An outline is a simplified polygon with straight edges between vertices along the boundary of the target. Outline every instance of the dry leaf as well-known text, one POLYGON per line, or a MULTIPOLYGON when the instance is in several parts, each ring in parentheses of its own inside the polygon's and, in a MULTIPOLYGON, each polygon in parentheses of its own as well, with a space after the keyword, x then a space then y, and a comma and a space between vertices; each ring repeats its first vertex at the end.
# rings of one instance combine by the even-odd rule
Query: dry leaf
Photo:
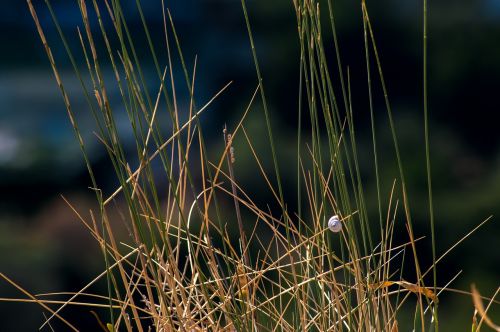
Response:
POLYGON ((437 297, 431 289, 424 287, 419 286, 405 281, 385 281, 377 283, 371 284, 368 286, 372 289, 375 289, 386 288, 393 285, 398 285, 414 293, 419 293, 425 296, 433 301, 433 302, 438 303, 438 299, 437 297))
POLYGON ((239 262, 237 267, 238 281, 238 285, 240 290, 240 294, 247 299, 248 295, 248 278, 245 272, 243 265, 239 262))
POLYGON ((398 324, 396 320, 394 320, 391 330, 391 332, 398 332, 398 324))

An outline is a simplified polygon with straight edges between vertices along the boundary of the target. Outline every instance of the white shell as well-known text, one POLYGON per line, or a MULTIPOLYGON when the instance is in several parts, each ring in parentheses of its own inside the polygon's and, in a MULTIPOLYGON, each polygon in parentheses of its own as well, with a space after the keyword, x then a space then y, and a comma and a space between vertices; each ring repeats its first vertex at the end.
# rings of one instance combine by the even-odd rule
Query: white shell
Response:
POLYGON ((331 217, 328 222, 328 227, 331 231, 336 233, 341 231, 342 227, 342 224, 338 216, 339 215, 335 215, 331 217))

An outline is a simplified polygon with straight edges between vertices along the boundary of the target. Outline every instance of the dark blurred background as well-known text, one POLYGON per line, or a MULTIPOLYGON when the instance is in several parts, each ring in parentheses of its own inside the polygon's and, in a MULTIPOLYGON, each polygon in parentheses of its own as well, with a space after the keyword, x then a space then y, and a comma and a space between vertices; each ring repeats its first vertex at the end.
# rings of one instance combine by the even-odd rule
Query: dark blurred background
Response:
MULTIPOLYGON (((77 291, 104 268, 97 245, 60 197, 64 195, 82 212, 95 206, 88 176, 48 62, 25 1, 3 0, 0 15, 0 218, 0 270, 32 293, 77 291)), ((430 1, 429 31, 429 91, 431 146, 435 199, 437 250, 438 256, 489 215, 499 215, 500 181, 500 112, 500 2, 493 0, 430 1)), ((210 145, 221 147, 220 129, 225 122, 231 124, 238 120, 256 84, 256 79, 240 2, 235 0, 185 0, 166 2, 172 13, 186 57, 192 67, 194 56, 198 54, 197 98, 200 105, 230 80, 235 82, 203 120, 210 145)), ((423 141, 422 88, 422 1, 377 0, 367 2, 401 141, 417 235, 429 235, 427 216, 427 193, 423 141)), ((289 142, 295 142, 299 57, 295 15, 291 1, 249 1, 248 5, 271 108, 277 143, 285 150, 293 150, 289 142)), ((500 242, 498 220, 494 218, 450 254, 439 266, 439 284, 443 285, 459 271, 464 271, 450 287, 468 290, 473 281, 484 295, 491 295, 500 283, 500 242)), ((360 1, 339 0, 334 2, 343 66, 350 66, 353 101, 362 160, 370 161, 369 121, 360 1)), ((81 91, 43 2, 34 1, 63 74, 64 81, 83 126, 91 126, 81 91)), ((34 331, 44 322, 43 312, 38 305, 0 302, 0 331, 34 331)), ((462 295, 443 295, 440 308, 442 331, 464 330, 470 327, 473 310, 470 298, 462 295)), ((393 163, 384 164, 385 156, 390 160, 392 151, 382 96, 378 87, 375 102, 380 135, 382 175, 387 177, 386 192, 395 174, 393 163)), ((76 37, 76 26, 82 26, 76 2, 52 1, 65 33, 76 37)), ((163 30, 160 1, 144 1, 143 8, 155 40, 161 43, 163 30)), ((82 330, 97 330, 96 322, 87 309, 63 311, 65 317, 76 320, 82 330)), ((92 161, 102 175, 110 171, 103 160, 105 156, 95 140, 89 140, 92 161)), ((124 9, 132 29, 140 35, 142 29, 134 1, 124 1, 124 9)), ((0 279, 0 297, 24 297, 21 293, 0 279)), ((328 24, 325 20, 325 43, 332 45, 328 24)), ((78 39, 72 38, 69 45, 79 54, 78 39)), ((367 182, 367 194, 374 198, 373 183, 367 182)), ((249 127, 259 127, 258 119, 249 118, 249 127)), ((499 307, 492 307, 492 316, 499 319, 499 307)), ((293 170, 286 170, 288 164, 281 160, 285 173, 293 174, 293 170)), ((243 176, 252 172, 243 170, 241 182, 251 182, 243 176)), ((422 252, 430 254, 429 247, 424 247, 422 252)), ((145 46, 142 58, 148 60, 145 46)))

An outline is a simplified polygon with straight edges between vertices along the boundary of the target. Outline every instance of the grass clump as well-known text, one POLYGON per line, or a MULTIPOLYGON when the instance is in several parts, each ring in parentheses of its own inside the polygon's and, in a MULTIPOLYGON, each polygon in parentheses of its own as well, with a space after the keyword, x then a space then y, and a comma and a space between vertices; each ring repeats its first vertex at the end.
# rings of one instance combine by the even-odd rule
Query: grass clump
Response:
MULTIPOLYGON (((414 235, 410 204, 398 139, 373 29, 365 2, 361 3, 371 124, 372 166, 376 189, 374 197, 366 195, 358 154, 349 69, 342 66, 332 1, 294 0, 300 55, 297 125, 296 157, 293 162, 282 160, 273 132, 272 118, 253 37, 251 20, 245 1, 241 2, 256 73, 255 90, 251 93, 238 121, 223 130, 224 148, 211 157, 213 150, 206 139, 213 129, 204 127, 203 115, 232 82, 219 88, 210 99, 201 103, 195 99, 197 61, 186 61, 171 15, 162 0, 164 41, 153 41, 139 1, 136 2, 155 77, 152 88, 137 53, 136 38, 131 32, 119 0, 78 0, 82 22, 77 34, 81 47, 81 64, 68 44, 68 38, 60 26, 49 1, 45 2, 80 84, 95 124, 94 136, 102 145, 114 170, 116 189, 106 194, 98 181, 80 128, 34 5, 27 0, 61 92, 87 167, 99 207, 86 218, 68 203, 99 244, 106 267, 102 274, 55 309, 48 305, 59 302, 29 294, 30 300, 40 304, 50 313, 46 325, 55 316, 73 330, 78 329, 59 314, 66 305, 88 305, 94 308, 107 308, 107 314, 92 312, 104 331, 253 331, 396 331, 400 328, 427 331, 438 331, 438 297, 449 285, 438 286, 436 264, 445 256, 436 257, 427 117, 427 94, 424 95, 425 125, 432 259, 430 267, 421 267, 417 242, 423 239, 414 235), (399 171, 388 192, 384 192, 381 183, 372 87, 375 83, 382 87, 394 155, 399 171), (238 182, 238 159, 244 154, 255 163, 254 181, 265 183, 259 190, 268 192, 272 199, 263 206, 238 182), (257 134, 246 129, 247 115, 262 109, 266 136, 272 159, 272 168, 265 167, 263 152, 253 148, 257 134), (282 168, 285 163, 296 170, 296 190, 291 196, 285 193, 282 168), (132 152, 126 145, 124 135, 117 123, 120 112, 125 112, 135 145, 132 152), (118 208, 130 237, 121 239, 109 214, 118 208), (85 291, 100 279, 106 279, 108 293, 90 295, 85 291), (335 53, 334 62, 325 54, 324 33, 332 34, 335 53), (178 59, 183 79, 174 79, 174 56, 178 59), (330 231, 327 220, 336 215, 341 227, 330 231), (393 233, 406 230, 407 240, 396 244, 393 233), (119 91, 119 101, 114 101, 108 92, 113 89, 119 91), (102 72, 105 66, 112 68, 112 80, 102 72), (369 210, 367 200, 376 202, 374 211, 369 210), (158 49, 166 49, 166 57, 159 56, 158 49), (187 102, 181 104, 180 95, 187 96, 187 102)), ((487 318, 480 296, 474 290, 474 303, 481 304, 480 317, 487 318)), ((424 21, 424 60, 426 56, 426 25, 424 21)), ((424 64, 424 92, 427 83, 424 64)), ((2 275, 7 280, 21 289, 15 282, 2 275)))

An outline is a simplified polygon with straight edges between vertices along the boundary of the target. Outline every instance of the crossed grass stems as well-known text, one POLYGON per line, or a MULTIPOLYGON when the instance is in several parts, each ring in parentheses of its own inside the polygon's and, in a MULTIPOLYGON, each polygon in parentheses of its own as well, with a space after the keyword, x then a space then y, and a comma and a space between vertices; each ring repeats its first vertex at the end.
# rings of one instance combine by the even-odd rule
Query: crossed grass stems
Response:
MULTIPOLYGON (((39 303, 50 314, 42 328, 56 317, 73 330, 78 329, 59 313, 67 304, 110 309, 107 320, 92 311, 104 331, 134 330, 181 331, 223 330, 266 331, 398 331, 398 317, 404 305, 414 306, 413 329, 438 330, 438 295, 445 290, 468 294, 448 287, 454 278, 442 288, 436 285, 436 263, 491 218, 486 219, 441 256, 436 258, 428 144, 426 94, 424 98, 424 112, 433 260, 431 267, 421 270, 414 232, 396 131, 374 36, 366 5, 361 2, 373 149, 373 167, 377 191, 377 222, 370 221, 358 162, 349 70, 342 66, 336 32, 332 2, 294 1, 300 46, 300 81, 297 95, 298 115, 296 165, 296 212, 290 211, 283 191, 279 154, 275 146, 266 97, 245 0, 241 1, 257 76, 256 88, 233 131, 224 129, 224 150, 213 162, 209 157, 200 117, 231 84, 224 86, 200 108, 195 103, 196 57, 189 72, 171 14, 161 1, 165 39, 160 46, 166 50, 166 64, 162 65, 138 0, 137 7, 158 79, 157 95, 151 95, 136 50, 135 44, 119 1, 78 0, 83 27, 77 31, 83 57, 80 63, 69 44, 49 1, 45 1, 96 124, 95 136, 107 152, 115 171, 118 189, 107 196, 99 189, 82 134, 34 5, 28 0, 29 7, 61 92, 87 167, 99 207, 86 218, 65 199, 75 214, 96 240, 102 251, 107 269, 78 292, 32 295, 2 273, 3 278, 23 292, 29 298, 16 300, 39 303), (388 193, 381 192, 372 90, 373 80, 379 83, 383 90, 399 174, 388 193), (260 208, 237 182, 238 155, 247 154, 255 161, 255 173, 275 200, 260 208), (247 114, 263 110, 273 162, 272 173, 264 165, 262 154, 254 148, 252 133, 244 129, 247 114), (125 110, 137 145, 135 159, 126 153, 115 121, 117 114, 125 110), (333 65, 325 56, 321 9, 326 8, 338 62, 333 65), (109 217, 110 211, 118 206, 131 236, 126 242, 119 239, 109 217), (326 221, 331 214, 339 215, 344 226, 340 234, 332 234, 326 226, 326 221), (108 296, 86 292, 92 285, 105 277, 107 284, 108 296), (393 235, 400 223, 408 233, 407 243, 393 244, 393 235), (122 110, 113 107, 108 94, 111 85, 119 91, 122 110), (174 79, 174 56, 178 57, 184 76, 182 85, 174 79), (402 279, 403 269, 411 263, 416 274, 412 283, 402 279), (177 96, 181 85, 189 97, 189 107, 180 107, 177 96), (101 65, 106 62, 112 67, 115 81, 105 80, 101 65), (166 130, 158 115, 167 110, 172 129, 166 130), (158 172, 169 181, 166 188, 157 186, 158 172), (90 20, 98 20, 99 32, 91 31, 90 20), (301 124, 303 111, 310 115, 310 124, 301 124), (424 286, 424 277, 432 273, 432 286, 424 286), (71 297, 63 301, 50 299, 62 295, 71 297), (135 171, 128 163, 137 164, 135 171), (412 256, 405 259, 407 250, 412 256)), ((480 310, 479 329, 483 321, 490 326, 486 313, 495 300, 481 297, 477 292, 474 304, 489 300, 488 308, 480 310)), ((424 63, 426 59, 426 7, 424 3, 424 63)), ((428 82, 424 68, 424 92, 428 82)))

